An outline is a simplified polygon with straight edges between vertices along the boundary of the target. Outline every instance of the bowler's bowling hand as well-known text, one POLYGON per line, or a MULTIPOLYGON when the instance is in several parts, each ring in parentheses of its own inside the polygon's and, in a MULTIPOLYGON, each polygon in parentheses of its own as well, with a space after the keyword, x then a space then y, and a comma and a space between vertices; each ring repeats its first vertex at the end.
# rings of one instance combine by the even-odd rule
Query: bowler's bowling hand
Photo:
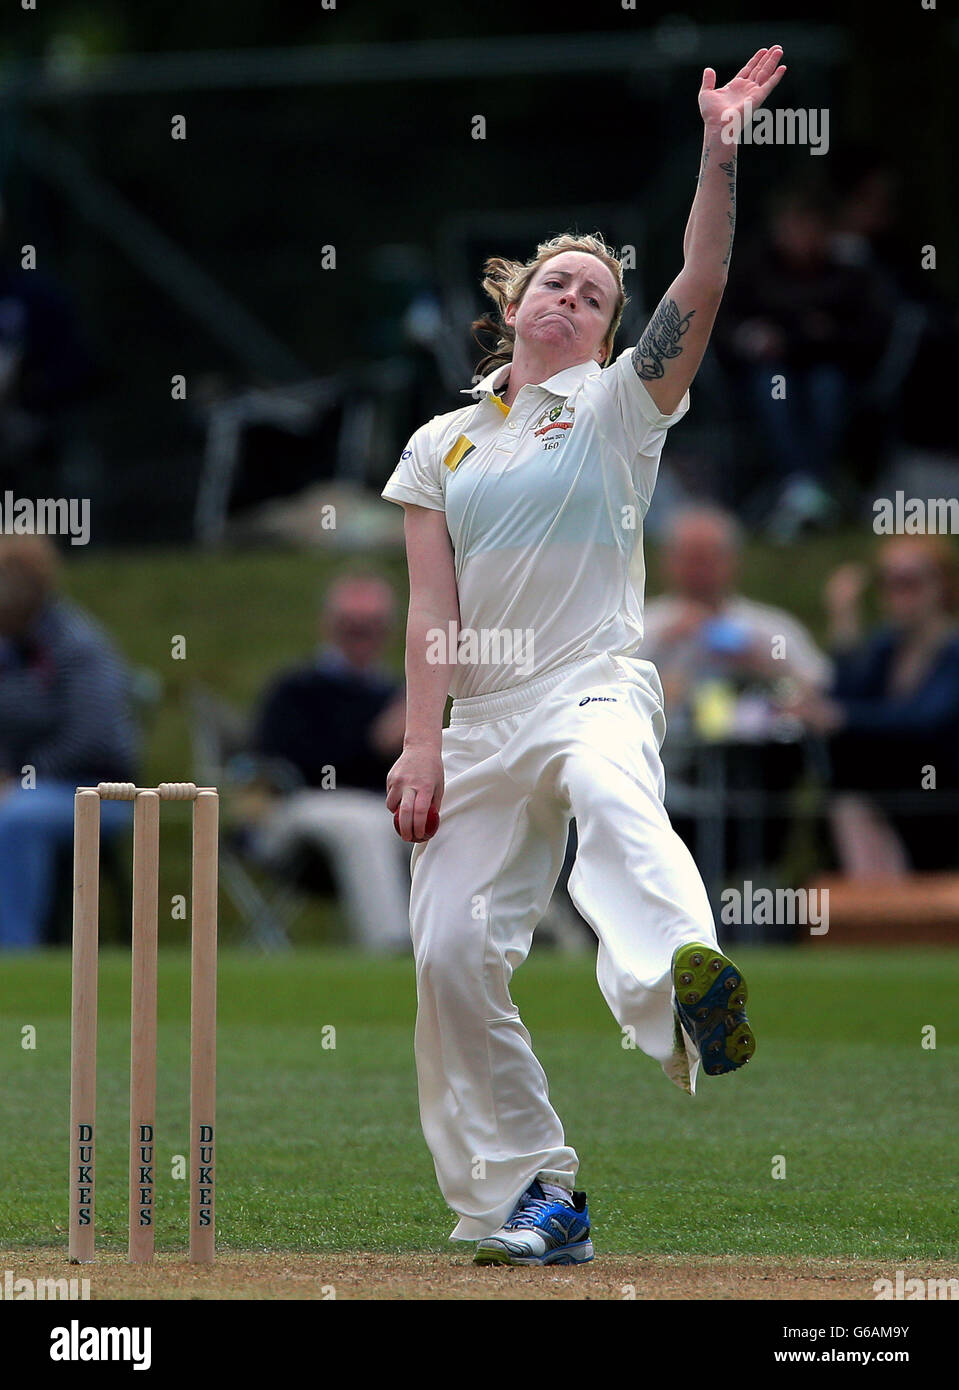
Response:
MULTIPOLYGON (((432 838, 439 826, 439 815, 434 804, 431 804, 427 812, 424 835, 418 841, 414 835, 414 843, 423 842, 432 838)), ((401 838, 406 838, 403 834, 400 822, 400 808, 394 812, 394 825, 401 838)))
POLYGON ((394 813, 394 824, 398 834, 407 842, 420 843, 431 838, 439 826, 439 812, 444 790, 444 770, 438 738, 435 744, 407 745, 387 775, 387 809, 394 813))

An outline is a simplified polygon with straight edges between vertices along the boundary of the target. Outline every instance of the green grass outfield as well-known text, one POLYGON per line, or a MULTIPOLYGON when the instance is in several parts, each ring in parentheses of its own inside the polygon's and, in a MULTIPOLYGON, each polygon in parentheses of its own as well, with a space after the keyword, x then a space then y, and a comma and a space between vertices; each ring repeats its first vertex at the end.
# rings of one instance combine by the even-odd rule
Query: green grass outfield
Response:
MULTIPOLYGON (((598 1251, 618 1254, 836 1256, 955 1259, 959 1254, 959 950, 833 950, 825 940, 797 949, 747 949, 734 953, 748 971, 759 1050, 750 1066, 734 1076, 702 1079, 696 1100, 683 1096, 642 1053, 626 1050, 597 988, 590 958, 558 957, 540 948, 514 979, 514 993, 550 1079, 552 1097, 581 1156, 580 1180, 589 1192, 598 1251), (935 1051, 921 1048, 921 1029, 931 1023, 939 1030, 935 1051), (770 1176, 774 1155, 786 1157, 786 1178, 770 1176)), ((446 1251, 453 1221, 439 1195, 418 1121, 412 1051, 414 984, 409 960, 380 961, 344 951, 312 949, 270 958, 224 950, 220 967, 218 1228, 221 1251, 446 1251), (336 1028, 335 1048, 322 1047, 324 1026, 336 1028)), ((69 958, 56 954, 4 957, 0 971, 0 1248, 66 1248, 69 1056, 69 958), (20 1046, 28 1026, 37 1029, 35 1050, 20 1046)), ((104 952, 101 969, 97 1226, 101 1250, 125 1248, 129 960, 120 952, 104 952)), ((187 1222, 187 1182, 170 1180, 172 1156, 186 1152, 189 989, 186 953, 173 950, 161 958, 157 1238, 160 1251, 184 1248, 187 1222)))

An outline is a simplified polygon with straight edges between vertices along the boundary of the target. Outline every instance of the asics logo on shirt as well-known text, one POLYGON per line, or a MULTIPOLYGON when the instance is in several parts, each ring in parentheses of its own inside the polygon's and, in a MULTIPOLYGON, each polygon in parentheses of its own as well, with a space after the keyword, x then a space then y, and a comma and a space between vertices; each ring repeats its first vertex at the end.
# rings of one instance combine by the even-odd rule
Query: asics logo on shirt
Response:
POLYGON ((583 706, 591 702, 618 702, 616 697, 595 697, 585 696, 579 701, 579 705, 583 706))

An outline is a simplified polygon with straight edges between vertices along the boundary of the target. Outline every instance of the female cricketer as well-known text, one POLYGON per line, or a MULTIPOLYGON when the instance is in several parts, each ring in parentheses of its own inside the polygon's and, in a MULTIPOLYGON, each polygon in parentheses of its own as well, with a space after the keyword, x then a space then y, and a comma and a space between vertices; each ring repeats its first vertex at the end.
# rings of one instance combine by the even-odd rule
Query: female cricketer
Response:
POLYGON ((488 259, 484 286, 497 307, 498 342, 463 408, 433 418, 414 433, 381 496, 404 506, 410 597, 406 640, 407 718, 403 751, 388 775, 386 804, 403 839, 412 842, 410 915, 418 998, 415 1044, 421 1119, 442 1194, 459 1219, 450 1239, 476 1241, 478 1263, 572 1264, 594 1257, 586 1195, 574 1189, 579 1161, 549 1100, 546 1078, 509 991, 511 974, 525 959, 563 864, 569 819, 576 818, 579 848, 567 891, 598 938, 597 982, 620 1028, 679 1085, 693 1094, 700 1063, 712 1075, 739 1068, 753 1053, 742 974, 718 948, 708 896, 690 853, 671 827, 664 806, 662 691, 656 669, 636 654, 643 638, 641 597, 629 575, 668 428, 683 416, 723 292, 734 238, 737 133, 785 73, 780 46, 759 50, 725 88, 707 67, 698 100, 705 127, 700 173, 684 240, 684 263, 635 347, 610 360, 625 301, 621 263, 600 236, 562 235, 542 244, 527 264, 488 259), (447 694, 453 696, 448 728, 442 727, 447 694))

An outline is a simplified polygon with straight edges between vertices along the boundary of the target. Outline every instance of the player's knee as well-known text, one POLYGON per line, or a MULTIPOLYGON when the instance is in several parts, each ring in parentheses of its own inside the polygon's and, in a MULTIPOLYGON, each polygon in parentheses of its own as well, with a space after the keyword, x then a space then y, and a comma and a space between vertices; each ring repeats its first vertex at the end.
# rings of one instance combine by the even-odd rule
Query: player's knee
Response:
POLYGON ((422 955, 417 962, 417 990, 419 999, 431 999, 441 1012, 447 1014, 454 1011, 458 1014, 475 1005, 475 982, 469 973, 457 968, 448 952, 431 950, 422 955))
POLYGON ((414 933, 414 947, 418 985, 433 997, 454 1005, 458 1003, 465 1008, 474 1008, 485 995, 484 930, 477 931, 475 922, 472 931, 457 931, 448 917, 441 928, 418 937, 414 933))

